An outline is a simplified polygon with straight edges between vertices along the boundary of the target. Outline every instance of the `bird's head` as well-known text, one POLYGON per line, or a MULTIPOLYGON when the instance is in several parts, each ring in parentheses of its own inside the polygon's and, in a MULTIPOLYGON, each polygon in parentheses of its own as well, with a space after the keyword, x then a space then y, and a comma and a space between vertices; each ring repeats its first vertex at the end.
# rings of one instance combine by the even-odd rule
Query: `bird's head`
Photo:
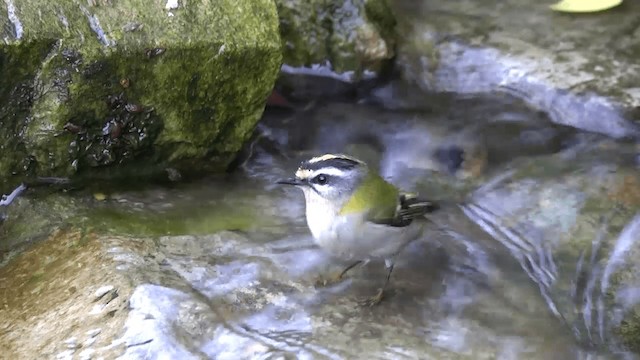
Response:
POLYGON ((302 190, 308 203, 317 200, 322 200, 327 201, 338 207, 347 202, 366 178, 369 171, 367 164, 361 160, 342 154, 326 154, 321 156, 311 158, 302 162, 296 172, 294 177, 287 179, 280 180, 276 183, 296 186, 302 190))

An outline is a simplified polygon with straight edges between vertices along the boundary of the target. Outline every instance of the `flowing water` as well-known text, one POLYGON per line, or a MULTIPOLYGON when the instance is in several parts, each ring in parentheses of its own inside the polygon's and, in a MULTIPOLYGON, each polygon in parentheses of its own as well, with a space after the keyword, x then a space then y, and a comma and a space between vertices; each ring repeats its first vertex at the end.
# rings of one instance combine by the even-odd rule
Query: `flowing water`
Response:
POLYGON ((619 289, 619 279, 613 279, 620 269, 628 267, 628 254, 637 247, 640 230, 640 214, 621 219, 613 204, 608 214, 596 209, 600 222, 581 216, 586 205, 598 190, 585 189, 586 184, 619 171, 613 164, 621 163, 636 172, 635 148, 550 123, 543 115, 508 97, 462 98, 435 94, 419 106, 381 106, 378 101, 321 104, 295 111, 267 111, 258 132, 231 174, 190 183, 132 191, 107 192, 105 202, 93 199, 99 188, 72 193, 71 213, 51 220, 50 227, 72 224, 103 234, 152 239, 162 260, 152 271, 147 258, 133 261, 127 242, 103 244, 126 271, 139 274, 134 277, 144 279, 131 300, 132 314, 153 313, 157 328, 132 316, 127 323, 129 337, 141 338, 145 331, 156 331, 147 354, 169 350, 195 357, 226 358, 545 359, 607 359, 622 354, 611 329, 638 300, 638 288, 631 277, 626 288, 616 291, 614 308, 606 297, 612 288, 619 289), (433 217, 434 227, 400 256, 392 280, 392 294, 377 308, 356 307, 354 299, 374 293, 384 278, 384 267, 375 261, 353 271, 345 282, 329 288, 313 288, 314 277, 344 266, 315 247, 306 228, 302 193, 275 185, 275 179, 292 175, 300 161, 312 155, 341 151, 364 158, 393 183, 444 203, 443 210, 433 217), (481 167, 462 172, 455 161, 458 147, 486 149, 481 167), (184 288, 154 275, 165 266, 209 307, 184 309, 184 288), (565 244, 578 237, 590 237, 588 245, 576 242, 572 253, 565 244), (184 316, 197 318, 198 331, 187 327, 184 316), (602 143, 610 150, 590 152, 602 143))

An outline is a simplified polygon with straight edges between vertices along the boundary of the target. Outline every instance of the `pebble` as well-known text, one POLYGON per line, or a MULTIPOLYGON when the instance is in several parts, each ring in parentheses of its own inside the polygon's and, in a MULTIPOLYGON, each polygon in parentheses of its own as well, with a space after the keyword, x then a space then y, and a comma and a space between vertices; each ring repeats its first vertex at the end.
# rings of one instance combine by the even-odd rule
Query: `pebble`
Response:
POLYGON ((97 289, 94 294, 94 295, 97 301, 98 300, 113 290, 114 290, 114 286, 110 285, 106 285, 97 289))

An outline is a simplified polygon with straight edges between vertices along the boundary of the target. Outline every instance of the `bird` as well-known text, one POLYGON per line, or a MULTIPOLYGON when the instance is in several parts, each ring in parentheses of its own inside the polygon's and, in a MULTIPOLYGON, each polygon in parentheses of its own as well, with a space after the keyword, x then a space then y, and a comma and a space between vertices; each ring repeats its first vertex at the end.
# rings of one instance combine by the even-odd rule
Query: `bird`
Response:
POLYGON ((365 264, 374 259, 384 259, 387 271, 387 275, 383 286, 372 296, 358 301, 362 305, 373 306, 381 302, 388 288, 396 257, 407 245, 421 236, 428 222, 426 215, 438 209, 436 202, 422 198, 417 194, 403 191, 384 179, 364 161, 345 154, 326 154, 303 161, 299 166, 294 177, 278 180, 277 184, 294 186, 302 190, 305 198, 306 222, 316 244, 331 255, 351 263, 337 276, 321 282, 320 286, 342 281, 347 272, 358 265, 365 264))

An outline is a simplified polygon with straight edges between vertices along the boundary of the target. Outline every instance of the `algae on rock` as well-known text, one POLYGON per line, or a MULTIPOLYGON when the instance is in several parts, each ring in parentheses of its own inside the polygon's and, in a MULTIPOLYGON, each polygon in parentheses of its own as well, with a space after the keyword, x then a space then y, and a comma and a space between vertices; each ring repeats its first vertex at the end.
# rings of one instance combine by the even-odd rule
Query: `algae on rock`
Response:
POLYGON ((280 19, 280 29, 283 45, 284 63, 293 66, 308 66, 329 63, 331 69, 339 73, 354 71, 356 75, 365 70, 377 71, 390 59, 394 56, 395 37, 395 20, 386 0, 350 0, 338 3, 326 0, 303 1, 299 0, 276 0, 280 19))
POLYGON ((11 4, 13 17, 2 19, 4 44, 0 45, 0 70, 3 80, 0 84, 0 129, 3 135, 0 156, 0 184, 14 183, 25 176, 50 176, 127 177, 133 174, 144 177, 162 173, 169 166, 188 173, 206 170, 219 171, 225 169, 251 133, 262 113, 265 101, 275 82, 281 62, 281 54, 276 6, 271 0, 184 3, 169 12, 162 4, 133 0, 115 3, 107 1, 80 4, 73 1, 51 2, 32 0, 11 4))

